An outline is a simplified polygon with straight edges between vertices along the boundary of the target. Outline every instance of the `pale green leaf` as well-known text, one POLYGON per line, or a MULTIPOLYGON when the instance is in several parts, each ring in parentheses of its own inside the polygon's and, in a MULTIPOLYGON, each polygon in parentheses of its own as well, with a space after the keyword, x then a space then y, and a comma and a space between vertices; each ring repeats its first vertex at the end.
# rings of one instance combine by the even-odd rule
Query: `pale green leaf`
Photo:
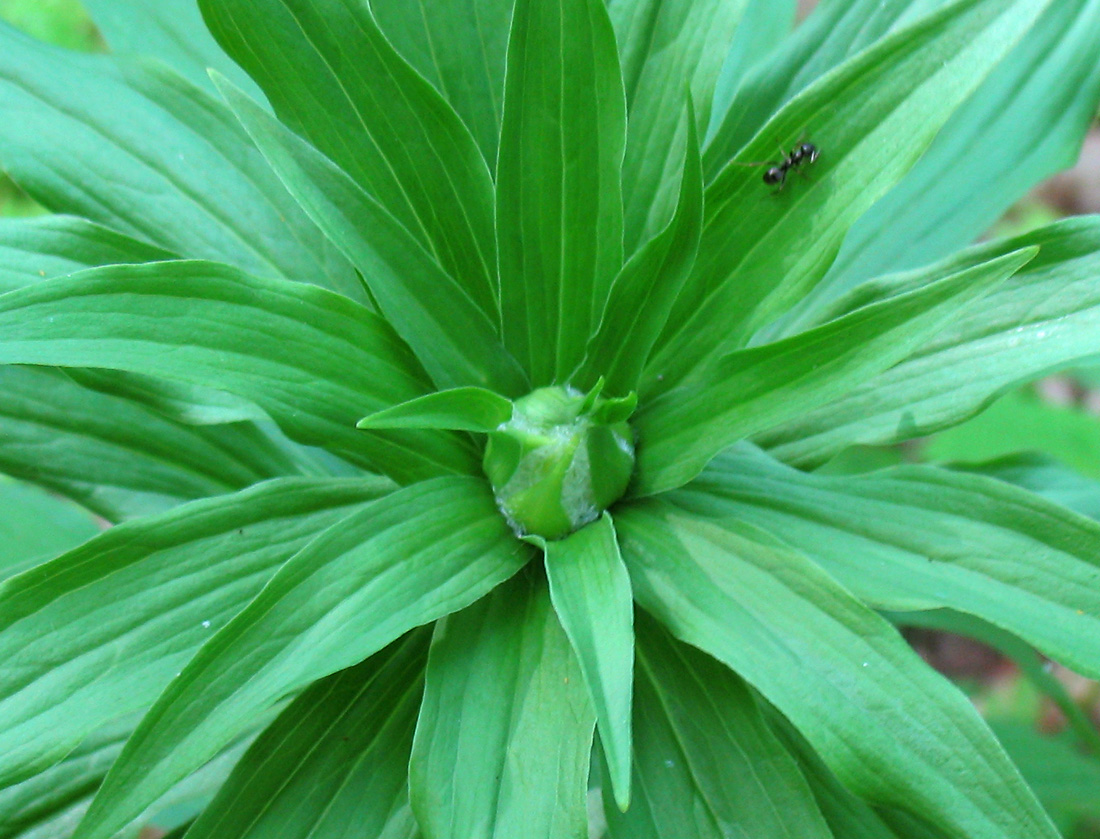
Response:
POLYGON ((703 369, 714 357, 746 345, 755 331, 781 315, 801 298, 824 276, 851 224, 910 169, 943 124, 1027 30, 1049 0, 962 0, 889 36, 814 83, 771 120, 706 190, 706 221, 693 274, 679 298, 657 352, 650 362, 644 390, 662 392, 703 369), (817 145, 821 158, 788 175, 787 187, 777 194, 761 180, 761 169, 743 164, 773 159, 779 149, 790 149, 803 137, 817 145))
POLYGON ((450 0, 441 4, 423 0, 371 0, 370 6, 381 28, 400 53, 439 90, 467 125, 477 141, 490 168, 495 170, 504 95, 505 59, 514 0, 450 0))
POLYGON ((463 387, 434 393, 382 410, 360 420, 356 427, 366 429, 407 428, 428 428, 458 430, 486 433, 493 431, 512 418, 513 407, 511 401, 493 392, 481 388, 463 387))
POLYGON ((766 455, 745 446, 716 459, 702 476, 675 496, 676 502, 709 519, 734 517, 781 535, 788 543, 803 550, 862 601, 880 610, 907 611, 948 608, 976 615, 1028 641, 1048 655, 1089 676, 1100 677, 1100 524, 1000 481, 927 466, 900 467, 859 476, 832 477, 806 474, 776 462, 766 455))
POLYGON ((612 839, 833 839, 796 764, 770 730, 749 690, 732 671, 708 656, 672 638, 654 619, 639 611, 637 622, 638 656, 635 714, 634 804, 623 814, 604 804, 612 839))
POLYGON ((617 511, 620 542, 638 602, 684 640, 709 652, 745 678, 797 726, 844 784, 865 799, 923 814, 955 839, 1055 839, 1057 832, 969 701, 916 655, 893 628, 803 555, 756 527, 729 517, 706 521, 654 498, 617 511))
POLYGON ((450 471, 472 473, 477 469, 476 454, 457 437, 441 432, 415 431, 367 433, 355 430, 354 423, 366 413, 421 395, 431 388, 412 355, 382 319, 344 297, 304 284, 251 277, 221 264, 178 262, 146 265, 104 267, 22 289, 0 296, 0 362, 102 367, 165 377, 233 393, 257 404, 295 441, 323 447, 405 482, 450 471))
POLYGON ((43 45, 0 23, 0 108, 6 116, 0 123, 0 164, 35 200, 52 211, 83 216, 126 235, 186 257, 228 262, 253 273, 321 284, 354 297, 362 295, 353 271, 308 219, 275 176, 226 106, 163 66, 138 60, 84 55, 43 45))
POLYGON ((1044 497, 1064 507, 1100 521, 1100 481, 1083 476, 1052 458, 1033 454, 1018 454, 979 464, 967 465, 955 465, 954 468, 989 476, 1015 485, 1044 497))
POLYGON ((907 293, 864 308, 808 332, 775 343, 731 353, 718 361, 701 381, 671 391, 642 406, 635 425, 640 439, 635 494, 651 494, 678 486, 696 476, 710 459, 733 443, 835 400, 877 373, 889 369, 942 329, 946 322, 974 303, 1035 256, 1036 249, 1031 248, 970 268, 907 293))
POLYGON ((284 561, 324 529, 346 517, 354 507, 384 494, 392 486, 381 480, 288 480, 263 484, 233 496, 195 502, 167 513, 117 526, 72 551, 0 584, 0 784, 9 784, 50 766, 103 724, 121 714, 147 707, 206 640, 245 606, 284 561))
POLYGON ((258 737, 186 836, 193 839, 340 839, 352 825, 357 835, 382 839, 412 839, 418 831, 408 804, 408 760, 423 687, 423 676, 430 631, 421 628, 356 666, 316 682, 299 697, 258 737))
POLYGON ((634 670, 634 615, 630 579, 620 557, 612 518, 605 512, 601 518, 563 539, 545 543, 545 564, 552 604, 576 655, 595 710, 600 739, 609 767, 615 799, 620 809, 625 810, 630 803, 632 734, 631 723, 634 670))
POLYGON ((481 307, 383 206, 373 199, 331 161, 222 79, 218 82, 223 95, 286 186, 318 226, 330 237, 364 278, 381 313, 417 355, 439 388, 481 384, 518 396, 527 390, 526 377, 517 363, 501 345, 495 316, 491 319, 486 311, 495 312, 496 304, 483 300, 481 307))
POLYGON ((498 312, 492 178, 473 138, 452 109, 433 87, 399 56, 381 33, 365 0, 200 0, 199 4, 214 35, 230 55, 260 84, 280 118, 337 164, 408 229, 490 317, 498 312))
POLYGON ((509 45, 505 103, 497 176, 497 230, 499 245, 504 342, 530 374, 534 387, 565 382, 583 357, 586 344, 604 308, 608 290, 623 261, 623 215, 620 182, 626 131, 626 109, 614 33, 602 0, 564 0, 552 4, 536 0, 517 0, 509 45))
POLYGON ((530 557, 531 548, 515 538, 499 514, 487 484, 475 478, 450 477, 421 482, 374 501, 325 532, 285 563, 252 602, 221 630, 191 660, 150 709, 109 774, 74 839, 105 839, 135 816, 167 788, 215 754, 282 697, 322 677, 355 664, 407 632, 469 605, 517 572, 530 557))
POLYGON ((698 104, 691 130, 704 129, 710 120, 710 106, 720 72, 748 0, 609 0, 607 6, 620 47, 628 110, 628 131, 622 178, 625 250, 628 255, 666 226, 676 204, 676 176, 690 144, 688 95, 698 104))
POLYGON ((101 529, 92 516, 70 503, 52 496, 36 488, 0 477, 0 579, 6 578, 51 558, 85 541, 98 533, 101 529))
POLYGON ((587 836, 586 792, 595 717, 579 666, 553 610, 542 573, 525 573, 499 587, 489 596, 438 624, 429 656, 424 697, 413 746, 410 776, 411 804, 426 839, 582 839, 587 836))

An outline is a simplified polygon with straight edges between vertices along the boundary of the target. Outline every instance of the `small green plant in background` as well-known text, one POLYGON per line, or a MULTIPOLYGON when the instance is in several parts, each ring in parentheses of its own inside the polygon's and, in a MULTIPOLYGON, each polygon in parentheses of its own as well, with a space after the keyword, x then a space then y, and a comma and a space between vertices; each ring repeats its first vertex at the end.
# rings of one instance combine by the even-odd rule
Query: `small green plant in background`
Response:
MULTIPOLYGON (((793 3, 768 0, 371 0, 87 0, 112 55, 82 55, 0 28, 0 164, 50 216, 0 222, 0 470, 68 498, 116 526, 89 539, 87 518, 57 518, 73 549, 43 539, 6 563, 0 592, 0 836, 107 839, 155 818, 189 837, 584 837, 948 837, 987 839, 1056 837, 1062 828, 1093 812, 1050 799, 1032 762, 1027 781, 966 697, 910 650, 898 626, 947 626, 998 645, 1073 713, 1035 658, 1036 650, 1088 677, 1100 677, 1100 524, 1043 496, 1057 465, 1025 461, 993 475, 921 464, 862 473, 819 468, 857 447, 889 446, 959 424, 1005 390, 1100 353, 1100 219, 1083 217, 967 247, 1033 184, 1072 160, 1100 100, 1100 3, 1095 0, 827 0, 792 33, 793 3)), ((1077 708, 1069 753, 1090 768, 1098 737, 1077 708)), ((7 495, 7 517, 41 517, 41 496, 7 495)))

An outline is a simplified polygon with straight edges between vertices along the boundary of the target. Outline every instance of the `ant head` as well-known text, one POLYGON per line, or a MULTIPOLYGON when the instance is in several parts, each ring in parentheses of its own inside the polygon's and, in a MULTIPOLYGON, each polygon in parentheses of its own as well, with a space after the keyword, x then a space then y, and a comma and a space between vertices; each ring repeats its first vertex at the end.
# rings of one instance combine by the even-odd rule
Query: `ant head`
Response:
POLYGON ((782 166, 772 166, 766 170, 763 176, 764 183, 771 185, 781 184, 785 181, 786 171, 782 166))
POLYGON ((801 157, 806 159, 812 163, 819 157, 819 151, 815 145, 811 143, 802 143, 798 148, 801 157))

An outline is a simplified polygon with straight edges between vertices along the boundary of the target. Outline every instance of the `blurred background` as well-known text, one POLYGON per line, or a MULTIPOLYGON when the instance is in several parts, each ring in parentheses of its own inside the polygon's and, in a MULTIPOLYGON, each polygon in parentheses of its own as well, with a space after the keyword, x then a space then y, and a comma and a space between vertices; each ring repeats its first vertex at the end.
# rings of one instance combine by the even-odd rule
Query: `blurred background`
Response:
MULTIPOLYGON (((1068 839, 1100 839, 1100 685, 1057 666, 987 626, 966 626, 957 616, 901 616, 909 642, 932 665, 961 685, 991 724, 1068 839)), ((967 465, 996 460, 1008 471, 1024 457, 1031 463, 1041 459, 1071 468, 1082 479, 1063 489, 1064 500, 1079 511, 1100 519, 1100 358, 1095 366, 1084 366, 1007 393, 974 418, 946 432, 896 448, 853 450, 824 468, 834 471, 862 470, 904 462, 953 462, 967 465)), ((989 232, 989 237, 1021 233, 1065 216, 1100 212, 1100 127, 1093 127, 1075 167, 1052 178, 1015 206, 989 232)), ((0 0, 0 18, 46 41, 79 51, 104 51, 104 43, 78 0, 0 0)), ((5 494, 35 495, 43 513, 34 533, 0 515, 0 537, 9 544, 22 543, 15 566, 32 563, 68 546, 55 544, 54 531, 72 532, 75 518, 83 516, 76 508, 37 489, 0 478, 0 510, 5 494)), ((13 217, 44 212, 0 172, 0 216, 13 217)), ((800 0, 800 19, 811 11, 817 0, 800 0)), ((170 812, 158 820, 171 826, 170 812)))

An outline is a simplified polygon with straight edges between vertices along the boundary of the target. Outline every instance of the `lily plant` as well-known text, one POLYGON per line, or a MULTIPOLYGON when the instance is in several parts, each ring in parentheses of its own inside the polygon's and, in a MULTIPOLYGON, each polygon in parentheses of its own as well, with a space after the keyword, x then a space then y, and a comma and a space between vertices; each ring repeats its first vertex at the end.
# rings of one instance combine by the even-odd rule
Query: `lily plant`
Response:
POLYGON ((186 839, 369 837, 438 839, 719 837, 1045 839, 1058 835, 1046 812, 967 697, 910 649, 898 627, 933 616, 978 634, 994 630, 1089 677, 1100 677, 1100 524, 1000 477, 924 464, 867 472, 818 469, 855 445, 892 445, 962 422, 1007 388, 1100 353, 1100 219, 1076 218, 1009 239, 972 243, 1033 184, 1072 161, 1100 101, 1100 2, 1089 0, 826 0, 795 29, 793 0, 86 0, 113 53, 79 55, 0 28, 0 164, 50 214, 0 225, 0 470, 73 500, 115 526, 6 572, 0 599, 0 835, 108 839, 174 803, 186 839))

